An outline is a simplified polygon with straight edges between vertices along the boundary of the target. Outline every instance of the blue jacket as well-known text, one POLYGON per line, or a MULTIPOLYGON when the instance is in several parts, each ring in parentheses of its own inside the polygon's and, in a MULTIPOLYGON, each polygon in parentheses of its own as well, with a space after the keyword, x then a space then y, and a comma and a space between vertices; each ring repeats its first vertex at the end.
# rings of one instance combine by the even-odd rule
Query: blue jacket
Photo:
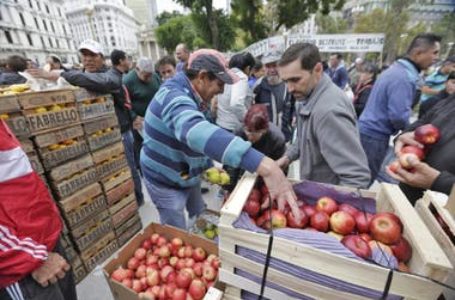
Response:
POLYGON ((382 73, 374 85, 364 110, 359 119, 359 129, 361 133, 372 137, 381 138, 387 138, 397 133, 408 125, 413 101, 416 96, 416 89, 421 80, 419 72, 413 64, 407 60, 403 59, 398 59, 392 66, 382 73))
POLYGON ((349 76, 347 71, 345 67, 341 65, 342 66, 339 66, 334 70, 330 68, 326 69, 326 74, 332 79, 333 83, 342 89, 344 89, 348 83, 349 79, 349 76))
POLYGON ((184 73, 180 72, 163 84, 155 95, 146 112, 144 126, 144 141, 140 160, 145 179, 149 181, 157 181, 175 187, 190 187, 199 183, 201 173, 211 165, 211 159, 235 167, 240 167, 254 173, 265 155, 251 148, 251 143, 247 142, 225 130, 207 121, 204 115, 200 110, 202 100, 194 93, 189 80, 184 73))

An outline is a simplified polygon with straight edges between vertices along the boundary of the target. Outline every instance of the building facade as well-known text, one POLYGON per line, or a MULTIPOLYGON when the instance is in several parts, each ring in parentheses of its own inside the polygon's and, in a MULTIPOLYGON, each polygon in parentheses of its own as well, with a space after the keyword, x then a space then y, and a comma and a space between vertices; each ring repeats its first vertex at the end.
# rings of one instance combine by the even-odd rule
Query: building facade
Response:
POLYGON ((118 49, 123 50, 134 57, 137 56, 138 43, 136 34, 138 30, 139 24, 135 18, 131 9, 125 6, 123 0, 67 0, 65 4, 66 14, 76 45, 87 39, 92 39, 97 41, 103 46, 105 55, 109 55, 113 49, 118 49))
POLYGON ((56 0, 2 0, 0 3, 0 60, 14 54, 18 54, 35 61, 38 65, 43 65, 48 54, 55 54, 59 56, 64 63, 76 63, 78 59, 75 46, 65 13, 62 1, 56 0))
POLYGON ((135 17, 142 25, 151 26, 157 26, 156 18, 158 14, 157 1, 155 0, 126 0, 125 2, 126 6, 132 10, 135 17))
POLYGON ((154 29, 153 27, 149 27, 142 30, 140 30, 137 34, 139 46, 139 56, 142 57, 142 56, 152 58, 153 62, 157 62, 162 56, 166 55, 166 51, 159 46, 155 37, 154 29))

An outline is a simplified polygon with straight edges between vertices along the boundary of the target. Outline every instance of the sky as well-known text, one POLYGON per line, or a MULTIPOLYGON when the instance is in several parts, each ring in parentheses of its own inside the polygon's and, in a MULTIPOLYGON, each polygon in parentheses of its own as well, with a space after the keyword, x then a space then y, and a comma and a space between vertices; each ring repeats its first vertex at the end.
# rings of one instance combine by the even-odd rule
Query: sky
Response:
MULTIPOLYGON (((183 12, 182 6, 171 0, 157 0, 158 13, 162 13, 164 11, 173 12, 171 11, 176 10, 182 12, 183 12)), ((214 7, 224 9, 226 8, 226 0, 213 0, 213 3, 214 7)))

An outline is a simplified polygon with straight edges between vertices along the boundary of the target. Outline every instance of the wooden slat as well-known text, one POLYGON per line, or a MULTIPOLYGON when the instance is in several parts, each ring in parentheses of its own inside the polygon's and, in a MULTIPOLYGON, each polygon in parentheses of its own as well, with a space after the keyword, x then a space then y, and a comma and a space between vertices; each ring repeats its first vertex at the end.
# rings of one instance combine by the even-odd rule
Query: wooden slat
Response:
POLYGON ((121 199, 125 196, 133 192, 134 190, 134 183, 132 179, 130 178, 116 186, 110 190, 106 192, 106 199, 107 203, 109 206, 115 203, 121 199))
POLYGON ((91 167, 77 174, 66 180, 56 183, 53 182, 52 185, 54 191, 58 199, 62 199, 67 197, 98 180, 98 178, 95 168, 91 167))
POLYGON ((47 134, 41 134, 34 137, 34 141, 39 148, 47 147, 53 144, 57 144, 61 142, 83 136, 84 132, 81 125, 77 125, 70 127, 61 129, 46 133, 47 134))
POLYGON ((101 149, 92 153, 93 160, 95 164, 98 164, 121 154, 124 153, 124 149, 123 144, 121 141, 101 149))
POLYGON ((107 133, 103 133, 102 135, 93 137, 92 135, 88 136, 88 140, 91 151, 95 151, 102 148, 115 143, 116 142, 121 140, 121 136, 120 129, 118 128, 114 128, 111 132, 107 133))
POLYGON ((44 169, 48 171, 57 166, 69 161, 70 160, 88 153, 89 150, 88 145, 84 138, 80 137, 74 140, 74 143, 63 148, 54 150, 50 150, 46 148, 38 149, 43 165, 44 169))
POLYGON ((30 135, 30 132, 28 124, 26 119, 22 114, 18 113, 13 113, 15 114, 10 114, 9 118, 5 120, 8 126, 15 135, 19 137, 26 137, 30 135))
POLYGON ((114 104, 112 100, 106 98, 105 102, 101 103, 92 103, 88 105, 82 103, 78 103, 78 109, 80 116, 81 121, 84 121, 100 117, 114 113, 114 104))
POLYGON ((131 178, 131 173, 129 169, 130 168, 124 168, 115 174, 117 177, 113 180, 109 180, 109 178, 105 178, 101 179, 101 183, 105 192, 106 193, 123 182, 131 178))
POLYGON ((452 188, 451 193, 448 199, 447 203, 444 208, 449 212, 452 217, 452 221, 454 217, 455 219, 455 184, 452 188))
POLYGON ((17 95, 18 101, 23 109, 28 109, 35 108, 43 106, 47 106, 55 104, 62 104, 71 103, 75 102, 75 98, 73 93, 73 89, 68 89, 64 90, 46 91, 24 93, 17 95))
POLYGON ((106 180, 108 180, 112 181, 116 179, 116 176, 118 176, 118 172, 123 169, 127 167, 128 167, 128 163, 126 159, 126 156, 122 154, 121 154, 106 161, 96 166, 96 170, 99 178, 109 178, 106 180))
POLYGON ((0 114, 5 113, 16 112, 21 110, 18 100, 16 95, 5 95, 7 96, 2 95, 1 97, 0 95, 0 114))
POLYGON ((83 125, 84 131, 88 136, 100 130, 104 130, 107 128, 115 127, 118 126, 118 121, 116 117, 115 112, 114 114, 106 115, 105 117, 97 118, 96 120, 92 120, 84 122, 83 125))
POLYGON ((91 155, 86 155, 80 158, 75 159, 63 165, 61 165, 53 169, 48 173, 51 179, 58 182, 86 169, 93 166, 93 161, 91 155))

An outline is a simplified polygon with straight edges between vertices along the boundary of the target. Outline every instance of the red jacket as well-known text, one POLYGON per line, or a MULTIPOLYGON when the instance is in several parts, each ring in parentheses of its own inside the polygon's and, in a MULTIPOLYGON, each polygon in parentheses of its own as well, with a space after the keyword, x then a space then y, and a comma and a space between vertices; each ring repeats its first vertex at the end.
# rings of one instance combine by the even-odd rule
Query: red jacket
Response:
POLYGON ((58 240, 62 227, 60 216, 57 208, 50 196, 46 187, 39 176, 32 170, 29 160, 15 137, 4 122, 0 119, 0 288, 3 288, 22 279, 40 266, 48 258, 48 252, 53 250, 58 240))

